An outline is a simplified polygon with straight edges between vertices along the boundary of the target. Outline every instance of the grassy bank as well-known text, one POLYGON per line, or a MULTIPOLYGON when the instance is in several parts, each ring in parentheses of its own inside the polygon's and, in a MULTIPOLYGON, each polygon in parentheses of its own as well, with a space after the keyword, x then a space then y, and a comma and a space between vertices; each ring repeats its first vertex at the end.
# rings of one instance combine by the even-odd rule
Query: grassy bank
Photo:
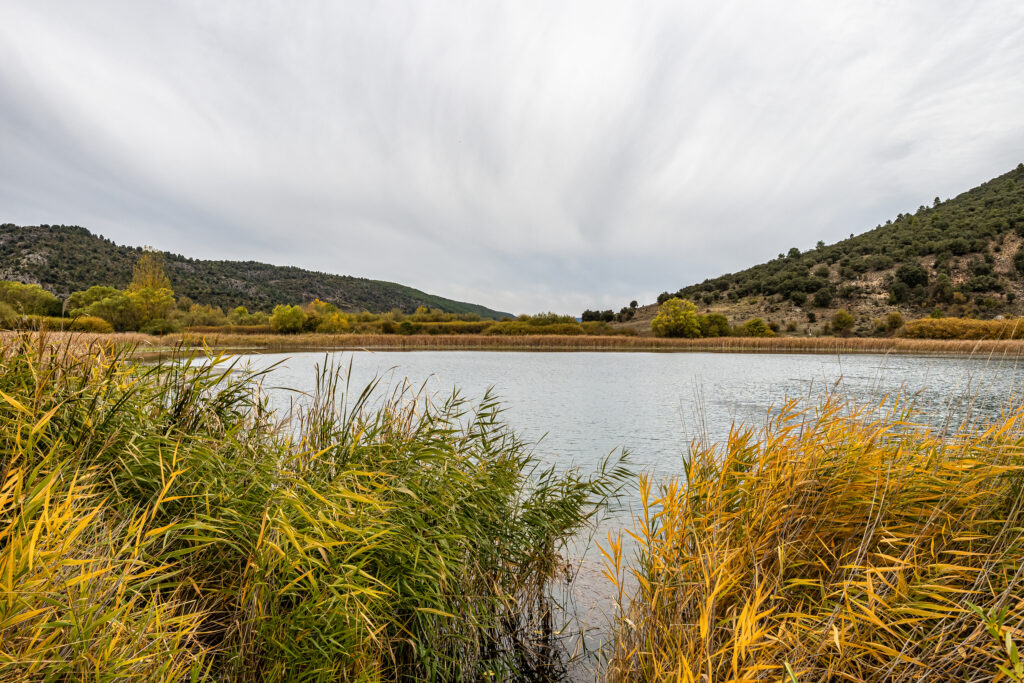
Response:
POLYGON ((441 402, 399 394, 368 407, 369 390, 349 393, 331 368, 320 373, 316 389, 290 417, 271 413, 259 385, 261 377, 237 372, 226 359, 142 367, 130 361, 130 351, 92 340, 7 335, 0 367, 0 680, 209 680, 246 681, 505 680, 559 666, 559 638, 551 629, 550 584, 566 573, 560 550, 626 477, 617 459, 595 476, 541 469, 529 449, 504 427, 493 399, 471 406, 457 397, 441 402))
POLYGON ((789 403, 764 433, 734 429, 725 445, 695 447, 685 463, 684 478, 657 486, 642 480, 643 505, 634 530, 639 549, 636 559, 623 558, 621 539, 611 539, 607 550, 608 576, 620 589, 620 616, 608 674, 614 680, 746 681, 983 681, 1024 679, 1018 647, 1024 639, 1024 411, 1015 412, 989 429, 944 438, 913 423, 913 416, 899 408, 853 412, 833 400, 810 412, 789 403), (633 574, 636 593, 626 591, 626 574, 633 574))
MULTIPOLYGON (((238 351, 267 352, 325 350, 454 350, 589 351, 787 353, 865 353, 938 354, 1017 357, 1024 354, 1024 340, 907 339, 903 338, 789 337, 760 338, 730 337, 691 339, 613 336, 564 336, 382 335, 331 334, 259 335, 194 334, 155 336, 135 333, 95 334, 73 334, 50 333, 52 339, 72 338, 75 344, 112 344, 119 347, 131 347, 142 353, 169 352, 181 345, 238 351)), ((0 333, 0 340, 17 338, 17 333, 0 333)))

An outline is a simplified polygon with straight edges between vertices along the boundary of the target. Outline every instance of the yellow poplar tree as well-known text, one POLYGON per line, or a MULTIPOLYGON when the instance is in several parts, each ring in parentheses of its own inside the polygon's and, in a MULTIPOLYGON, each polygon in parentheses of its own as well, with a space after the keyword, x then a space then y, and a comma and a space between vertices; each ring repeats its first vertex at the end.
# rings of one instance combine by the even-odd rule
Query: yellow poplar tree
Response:
POLYGON ((128 289, 137 291, 147 288, 154 290, 166 289, 171 290, 171 285, 164 268, 163 256, 161 252, 147 247, 140 256, 133 270, 133 277, 128 289))

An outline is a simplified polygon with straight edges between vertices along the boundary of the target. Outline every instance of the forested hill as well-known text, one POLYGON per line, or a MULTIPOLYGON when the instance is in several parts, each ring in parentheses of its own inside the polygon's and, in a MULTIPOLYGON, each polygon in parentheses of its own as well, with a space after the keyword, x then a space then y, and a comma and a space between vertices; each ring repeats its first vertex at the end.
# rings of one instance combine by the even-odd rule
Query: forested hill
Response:
POLYGON ((935 201, 910 213, 902 214, 871 230, 830 245, 819 242, 816 248, 802 253, 795 247, 766 263, 662 294, 660 301, 675 295, 692 300, 703 308, 720 310, 735 318, 760 313, 781 322, 807 323, 841 307, 866 317, 894 309, 913 316, 928 315, 937 311, 945 315, 991 317, 1001 314, 1022 314, 1024 303, 1024 163, 1012 170, 948 201, 935 201))
MULTIPOLYGON (((297 304, 319 299, 332 303, 344 310, 382 312, 397 308, 410 312, 421 306, 456 313, 475 313, 484 318, 498 319, 508 314, 478 305, 438 297, 400 284, 253 262, 198 260, 175 254, 164 254, 166 270, 176 294, 187 296, 197 302, 221 307, 226 310, 242 305, 252 311, 268 311, 278 304, 297 304)), ((0 280, 13 280, 40 285, 62 298, 77 290, 84 290, 93 285, 127 286, 142 248, 119 245, 78 226, 19 226, 4 223, 0 228, 0 280)))

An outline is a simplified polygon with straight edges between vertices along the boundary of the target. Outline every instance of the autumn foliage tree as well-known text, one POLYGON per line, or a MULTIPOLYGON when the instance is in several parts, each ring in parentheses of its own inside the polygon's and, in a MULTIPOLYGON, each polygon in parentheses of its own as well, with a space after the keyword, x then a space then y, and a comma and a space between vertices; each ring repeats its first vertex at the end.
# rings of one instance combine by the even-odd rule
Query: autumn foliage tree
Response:
POLYGON ((142 252, 135 266, 129 289, 133 291, 149 288, 154 290, 165 289, 172 290, 171 284, 165 272, 163 256, 159 251, 148 248, 142 252))
POLYGON ((696 305, 690 301, 678 298, 670 298, 661 304, 657 314, 651 324, 652 331, 656 336, 665 337, 682 337, 695 338, 701 336, 701 329, 696 305))

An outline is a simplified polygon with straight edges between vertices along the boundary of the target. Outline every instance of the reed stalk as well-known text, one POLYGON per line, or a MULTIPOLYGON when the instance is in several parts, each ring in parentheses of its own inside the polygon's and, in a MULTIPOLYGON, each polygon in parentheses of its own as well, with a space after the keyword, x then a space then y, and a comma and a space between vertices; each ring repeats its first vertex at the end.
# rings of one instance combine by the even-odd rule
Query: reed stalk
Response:
POLYGON ((814 408, 788 401, 762 432, 736 427, 722 445, 695 443, 684 463, 682 478, 659 484, 641 478, 642 507, 630 534, 636 542, 636 557, 626 557, 622 537, 610 537, 605 547, 606 575, 619 590, 619 614, 607 670, 610 680, 749 681, 1022 681, 1024 672, 1018 649, 1024 632, 1024 409, 1013 410, 990 426, 943 436, 915 422, 914 413, 898 401, 862 410, 830 398, 814 408))
POLYGON ((405 392, 380 397, 375 385, 352 391, 336 366, 321 367, 315 388, 286 416, 269 410, 262 373, 245 373, 226 355, 180 357, 151 366, 133 362, 130 350, 90 339, 25 334, 3 337, 0 373, 0 680, 106 681, 123 680, 299 681, 498 680, 554 674, 566 664, 559 636, 548 627, 553 582, 564 580, 564 546, 628 479, 620 456, 594 475, 541 466, 532 451, 502 422, 500 404, 490 396, 472 405, 457 395, 441 399, 405 392))

